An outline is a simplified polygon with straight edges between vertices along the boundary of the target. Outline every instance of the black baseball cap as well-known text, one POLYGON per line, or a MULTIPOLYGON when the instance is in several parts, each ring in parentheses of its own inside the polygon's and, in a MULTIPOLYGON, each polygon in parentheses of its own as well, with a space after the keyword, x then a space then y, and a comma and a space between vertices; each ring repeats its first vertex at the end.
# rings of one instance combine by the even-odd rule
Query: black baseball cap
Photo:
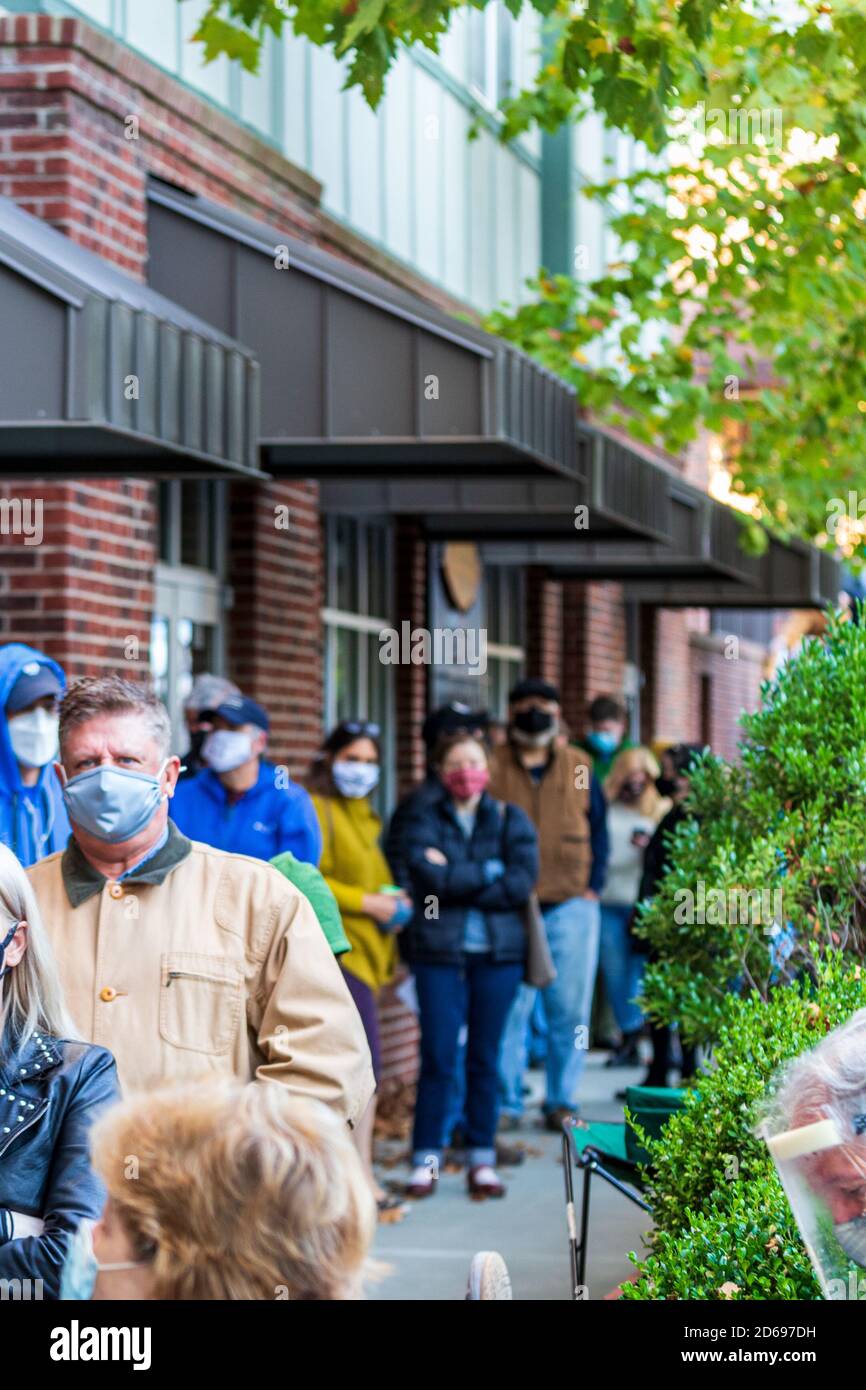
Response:
POLYGON ((521 680, 513 687, 509 694, 509 703, 512 704, 528 698, 536 698, 561 704, 559 690, 552 684, 536 677, 529 677, 521 680))
POLYGON ((441 739, 455 733, 479 729, 486 730, 489 723, 489 717, 486 710, 473 710, 468 706, 459 702, 451 702, 432 711, 425 720, 422 729, 422 738, 428 750, 433 750, 441 739))

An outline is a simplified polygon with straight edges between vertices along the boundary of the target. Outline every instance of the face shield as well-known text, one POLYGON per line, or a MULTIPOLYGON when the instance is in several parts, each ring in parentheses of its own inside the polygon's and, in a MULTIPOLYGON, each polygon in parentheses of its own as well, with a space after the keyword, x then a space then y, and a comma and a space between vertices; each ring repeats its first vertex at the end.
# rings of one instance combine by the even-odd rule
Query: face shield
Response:
POLYGON ((866 1089, 853 1107, 849 1095, 843 1108, 829 1100, 800 1125, 782 1127, 778 1122, 768 1118, 758 1130, 767 1144, 826 1300, 866 1300, 866 1089))

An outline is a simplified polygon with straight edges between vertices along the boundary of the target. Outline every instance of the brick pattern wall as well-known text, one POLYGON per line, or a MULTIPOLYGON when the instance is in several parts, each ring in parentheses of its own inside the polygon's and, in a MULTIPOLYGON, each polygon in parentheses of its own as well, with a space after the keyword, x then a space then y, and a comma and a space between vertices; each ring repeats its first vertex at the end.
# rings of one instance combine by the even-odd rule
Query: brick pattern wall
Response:
POLYGON ((765 653, 762 648, 751 642, 721 637, 702 637, 693 633, 690 644, 690 676, 695 695, 699 700, 702 678, 709 679, 709 728, 699 731, 699 736, 707 737, 714 752, 732 761, 738 756, 739 720, 743 712, 755 710, 760 702, 760 687, 764 674, 765 653))
POLYGON ((526 670, 528 675, 541 677, 558 687, 562 686, 562 624, 563 604, 562 583, 548 578, 542 568, 532 567, 527 570, 525 591, 526 595, 526 670))
MULTIPOLYGON (((427 669, 424 665, 399 664, 394 669, 395 728, 396 732, 395 749, 398 797, 405 795, 425 775, 425 752, 420 730, 427 711, 427 669)), ((394 581, 395 603, 394 622, 399 633, 403 621, 408 621, 412 628, 427 626, 427 549, 419 524, 411 519, 400 519, 394 525, 394 581)))
POLYGON ((3 482, 0 491, 2 499, 22 503, 22 514, 33 537, 42 532, 39 544, 28 544, 25 535, 0 534, 0 641, 23 641, 43 650, 60 662, 71 677, 112 670, 133 678, 147 679, 156 536, 153 485, 132 479, 104 480, 84 479, 61 483, 30 480, 3 482))
POLYGON ((288 765, 292 776, 304 775, 321 739, 323 652, 321 609, 323 601, 323 541, 319 521, 317 484, 305 482, 276 482, 267 486, 232 485, 229 564, 234 600, 228 623, 229 674, 236 683, 266 706, 272 719, 271 755, 288 765))
POLYGON ((617 583, 568 580, 563 583, 562 643, 563 703, 564 717, 574 737, 580 738, 586 722, 587 706, 594 697, 601 694, 621 696, 626 655, 626 624, 622 585, 617 583))

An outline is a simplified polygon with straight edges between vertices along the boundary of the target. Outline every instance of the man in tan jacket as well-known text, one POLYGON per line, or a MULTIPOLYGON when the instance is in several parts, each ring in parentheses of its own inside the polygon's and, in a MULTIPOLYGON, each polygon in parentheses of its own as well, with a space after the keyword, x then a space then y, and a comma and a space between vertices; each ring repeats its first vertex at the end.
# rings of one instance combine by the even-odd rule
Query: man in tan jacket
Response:
MULTIPOLYGON (((491 794, 521 807, 532 820, 538 833, 540 866, 537 890, 557 977, 541 994, 547 1024, 546 1095, 544 1106, 547 1127, 560 1133, 563 1117, 574 1113, 589 1039, 590 1012, 598 960, 600 929, 599 895, 606 877, 608 850, 605 799, 585 751, 565 744, 560 735, 561 702, 557 688, 538 678, 526 678, 509 693, 508 743, 496 749, 491 760, 491 794)), ((508 1018, 500 1058, 503 1128, 517 1128, 522 1112, 527 1030, 537 991, 522 984, 508 1018)))
POLYGON ((365 1110, 374 1088, 369 1051, 360 1018, 308 900, 269 864, 185 839, 167 815, 181 761, 169 755, 170 725, 166 709, 148 688, 110 676, 79 681, 71 687, 61 706, 59 775, 73 833, 66 849, 37 863, 29 871, 58 961, 71 1013, 83 1039, 107 1047, 115 1056, 123 1088, 136 1089, 160 1080, 218 1072, 249 1080, 273 1080, 330 1105, 353 1124, 365 1110))

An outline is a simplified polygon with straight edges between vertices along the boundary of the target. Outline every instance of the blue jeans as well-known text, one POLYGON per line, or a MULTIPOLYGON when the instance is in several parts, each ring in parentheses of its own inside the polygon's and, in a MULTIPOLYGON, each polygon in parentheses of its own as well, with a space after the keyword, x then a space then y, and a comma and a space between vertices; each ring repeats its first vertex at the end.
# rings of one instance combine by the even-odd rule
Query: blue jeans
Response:
POLYGON ((628 926, 633 909, 630 905, 606 904, 601 906, 600 967, 606 989, 618 1026, 624 1034, 640 1030, 644 1022, 641 1010, 634 1001, 641 989, 646 958, 635 951, 628 926))
MULTIPOLYGON (((598 902, 578 897, 546 909, 543 913, 551 952, 558 976, 541 994, 548 1029, 545 1110, 575 1107, 589 1041, 589 1029, 593 992, 598 962, 600 927, 600 911, 598 902)), ((500 1060, 500 1078, 503 1112, 519 1116, 523 1110, 522 1084, 527 1062, 527 1028, 538 990, 522 983, 506 1025, 500 1060)))
POLYGON ((521 963, 493 963, 487 955, 467 954, 462 965, 415 963, 414 970, 421 1025, 421 1068, 414 1121, 413 1162, 422 1167, 432 1158, 439 1162, 446 1138, 445 1129, 453 1096, 459 1051, 459 1034, 464 1021, 468 1024, 466 1051, 466 1098, 467 1148, 470 1165, 495 1162, 495 1135, 498 1112, 497 1064, 503 1029, 524 970, 521 963))

